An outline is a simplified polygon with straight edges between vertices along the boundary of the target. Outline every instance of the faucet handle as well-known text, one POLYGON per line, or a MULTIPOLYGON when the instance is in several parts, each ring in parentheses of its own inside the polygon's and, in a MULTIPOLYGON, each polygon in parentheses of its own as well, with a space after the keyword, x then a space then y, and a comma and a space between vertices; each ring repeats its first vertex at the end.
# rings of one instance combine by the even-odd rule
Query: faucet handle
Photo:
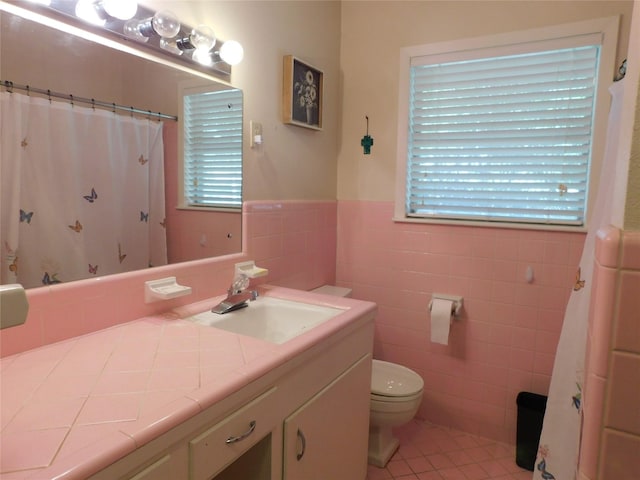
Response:
POLYGON ((248 288, 250 281, 249 277, 243 273, 239 273, 234 279, 229 290, 229 294, 234 294, 239 293, 248 288))
POLYGON ((252 290, 250 293, 251 297, 250 298, 251 301, 256 301, 259 295, 259 294, 257 290, 252 290))

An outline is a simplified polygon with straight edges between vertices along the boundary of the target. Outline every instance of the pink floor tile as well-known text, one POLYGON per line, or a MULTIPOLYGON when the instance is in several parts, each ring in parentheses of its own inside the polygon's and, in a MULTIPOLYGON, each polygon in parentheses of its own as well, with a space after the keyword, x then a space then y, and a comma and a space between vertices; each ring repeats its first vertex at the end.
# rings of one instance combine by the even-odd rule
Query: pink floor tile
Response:
POLYGON ((392 460, 388 463, 386 467, 389 472, 394 478, 403 476, 404 475, 412 474, 413 472, 411 468, 408 463, 404 460, 400 459, 401 460, 392 460))
POLYGON ((532 473, 522 469, 515 464, 515 446, 449 428, 437 426, 421 420, 414 420, 405 426, 396 430, 395 434, 400 440, 400 447, 385 468, 369 466, 367 480, 530 480, 532 473))
POLYGON ((407 464, 409 465, 411 469, 414 473, 418 473, 430 471, 434 470, 433 466, 423 455, 418 457, 410 458, 406 460, 407 464))

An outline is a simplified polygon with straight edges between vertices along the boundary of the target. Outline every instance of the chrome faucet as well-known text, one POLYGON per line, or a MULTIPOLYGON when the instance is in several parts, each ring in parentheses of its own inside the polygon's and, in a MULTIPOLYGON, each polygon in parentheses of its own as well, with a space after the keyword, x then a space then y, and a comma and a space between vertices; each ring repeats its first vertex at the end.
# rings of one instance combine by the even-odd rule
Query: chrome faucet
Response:
POLYGON ((234 280, 228 290, 227 294, 227 298, 211 309, 212 313, 222 314, 243 308, 248 306, 248 301, 255 301, 258 296, 258 292, 255 290, 247 290, 250 280, 246 274, 240 273, 234 280))

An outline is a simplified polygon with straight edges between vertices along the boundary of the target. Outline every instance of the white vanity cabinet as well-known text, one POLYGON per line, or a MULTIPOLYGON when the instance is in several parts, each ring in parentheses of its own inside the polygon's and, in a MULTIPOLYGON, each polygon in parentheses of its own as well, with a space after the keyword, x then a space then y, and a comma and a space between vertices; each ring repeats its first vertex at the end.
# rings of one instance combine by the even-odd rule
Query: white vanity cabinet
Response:
POLYGON ((366 455, 368 438, 371 356, 366 355, 287 418, 284 423, 284 451, 283 480, 344 480, 365 479, 367 470, 367 460, 366 455))
POLYGON ((374 326, 372 312, 292 356, 277 367, 258 377, 231 395, 224 398, 91 477, 92 480, 187 480, 366 480, 371 364, 374 326))
POLYGON ((250 448, 266 437, 278 424, 280 419, 276 403, 277 399, 274 393, 278 387, 274 387, 223 420, 189 441, 189 471, 191 480, 208 480, 226 466, 242 456, 250 448))

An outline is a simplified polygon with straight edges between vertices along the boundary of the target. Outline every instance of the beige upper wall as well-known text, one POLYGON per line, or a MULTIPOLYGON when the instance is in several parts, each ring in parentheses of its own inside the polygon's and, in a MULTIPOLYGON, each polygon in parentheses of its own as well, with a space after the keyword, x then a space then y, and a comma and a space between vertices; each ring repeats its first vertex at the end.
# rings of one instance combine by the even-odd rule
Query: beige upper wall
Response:
POLYGON ((333 1, 222 1, 213 0, 187 1, 156 1, 143 2, 157 9, 167 8, 175 12, 182 21, 193 26, 202 23, 210 25, 221 39, 237 39, 244 47, 245 57, 242 63, 233 68, 231 83, 244 91, 245 140, 244 145, 244 199, 336 199, 336 169, 340 113, 339 95, 340 71, 340 3, 333 1), (282 124, 281 119, 282 72, 283 56, 293 54, 324 72, 324 88, 323 131, 318 131, 282 124), (247 125, 250 119, 262 123, 264 144, 256 149, 249 149, 247 125))
POLYGON ((245 137, 245 199, 335 199, 394 200, 399 48, 405 46, 496 33, 622 14, 618 60, 625 58, 633 2, 629 1, 453 1, 288 1, 148 0, 143 3, 156 9, 169 8, 184 22, 193 25, 204 23, 211 25, 221 39, 238 39, 245 47, 245 60, 233 69, 231 83, 244 91, 245 126, 252 119, 263 124, 264 145, 251 150, 245 137), (324 130, 320 132, 283 124, 281 119, 282 57, 291 53, 325 71, 324 130), (365 115, 370 117, 370 133, 375 140, 371 155, 364 156, 359 142, 366 130, 365 115))
POLYGON ((630 111, 627 121, 634 127, 629 129, 627 135, 631 137, 628 154, 629 158, 628 180, 627 178, 625 212, 623 225, 625 230, 640 231, 640 66, 637 61, 640 58, 640 0, 636 0, 633 15, 629 44, 629 59, 636 59, 636 61, 628 61, 627 77, 630 94, 628 103, 630 111), (635 100, 635 110, 630 109, 635 100), (633 94, 637 91, 637 95, 633 94))
POLYGON ((620 35, 618 50, 618 65, 626 56, 633 1, 498 1, 472 0, 468 1, 348 1, 342 2, 342 26, 341 65, 343 80, 342 98, 343 122, 338 159, 338 199, 378 200, 389 201, 394 200, 397 123, 399 52, 401 47, 522 30, 601 17, 621 15, 620 35), (375 139, 371 155, 364 155, 360 140, 365 132, 365 118, 368 114, 370 121, 370 135, 375 139))

